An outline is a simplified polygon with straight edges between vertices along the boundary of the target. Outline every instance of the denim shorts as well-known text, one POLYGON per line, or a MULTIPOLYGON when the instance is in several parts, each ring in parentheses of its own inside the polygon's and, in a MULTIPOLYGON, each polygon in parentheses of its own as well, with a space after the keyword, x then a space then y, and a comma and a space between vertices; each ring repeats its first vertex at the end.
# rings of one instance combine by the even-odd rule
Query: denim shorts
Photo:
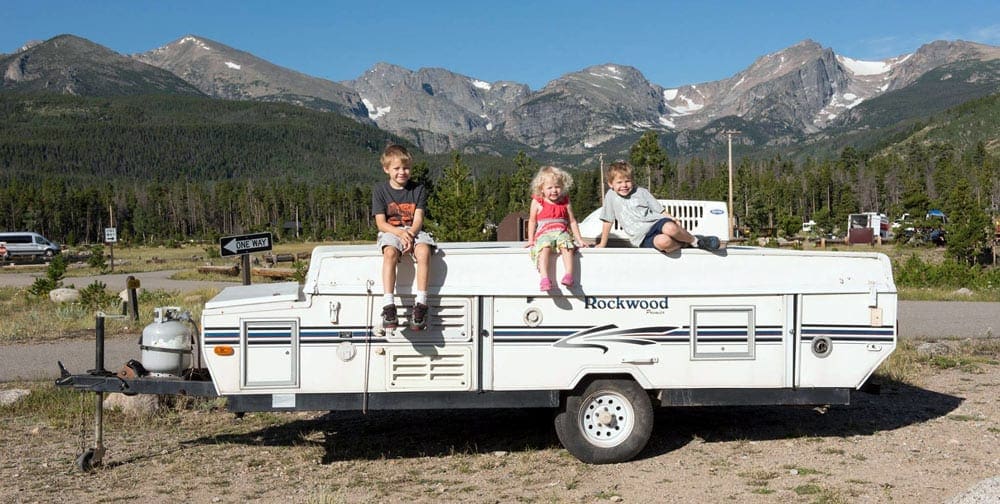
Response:
POLYGON ((640 248, 655 248, 653 243, 655 236, 662 234, 662 227, 668 222, 673 222, 673 219, 664 217, 655 222, 646 234, 640 245, 640 248))

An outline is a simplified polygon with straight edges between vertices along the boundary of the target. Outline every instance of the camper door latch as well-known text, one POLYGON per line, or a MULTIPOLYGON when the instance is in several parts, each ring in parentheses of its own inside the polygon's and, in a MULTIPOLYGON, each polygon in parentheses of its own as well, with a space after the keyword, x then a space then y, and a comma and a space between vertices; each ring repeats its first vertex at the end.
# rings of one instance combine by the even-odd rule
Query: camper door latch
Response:
POLYGON ((341 306, 340 302, 336 301, 332 301, 330 304, 330 322, 334 324, 339 324, 339 314, 341 306))
POLYGON ((659 362, 659 357, 650 357, 648 358, 623 358, 621 362, 625 364, 655 364, 659 362))

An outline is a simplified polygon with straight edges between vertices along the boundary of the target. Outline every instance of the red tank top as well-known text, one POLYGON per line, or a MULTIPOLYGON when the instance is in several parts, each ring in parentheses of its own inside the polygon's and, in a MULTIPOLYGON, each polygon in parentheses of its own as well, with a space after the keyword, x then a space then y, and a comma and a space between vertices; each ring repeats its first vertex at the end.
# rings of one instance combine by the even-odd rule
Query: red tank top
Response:
POLYGON ((537 196, 533 196, 533 199, 541 205, 541 209, 536 216, 537 226, 535 234, 535 238, 545 233, 555 231, 567 231, 569 223, 568 196, 564 196, 555 203, 550 202, 544 198, 537 196))

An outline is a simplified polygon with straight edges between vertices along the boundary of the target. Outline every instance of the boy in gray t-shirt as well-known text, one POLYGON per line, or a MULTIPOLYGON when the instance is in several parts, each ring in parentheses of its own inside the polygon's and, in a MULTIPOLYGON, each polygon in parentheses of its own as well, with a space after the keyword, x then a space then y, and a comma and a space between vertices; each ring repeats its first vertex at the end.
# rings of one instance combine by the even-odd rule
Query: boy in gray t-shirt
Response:
POLYGON ((626 162, 619 161, 611 164, 607 173, 607 183, 610 188, 605 197, 600 218, 603 222, 602 231, 597 247, 605 247, 613 220, 617 220, 622 229, 629 237, 630 243, 635 247, 654 248, 662 252, 672 252, 686 246, 691 246, 709 250, 716 250, 721 246, 716 236, 693 236, 666 213, 665 209, 647 189, 633 185, 632 167, 626 162))

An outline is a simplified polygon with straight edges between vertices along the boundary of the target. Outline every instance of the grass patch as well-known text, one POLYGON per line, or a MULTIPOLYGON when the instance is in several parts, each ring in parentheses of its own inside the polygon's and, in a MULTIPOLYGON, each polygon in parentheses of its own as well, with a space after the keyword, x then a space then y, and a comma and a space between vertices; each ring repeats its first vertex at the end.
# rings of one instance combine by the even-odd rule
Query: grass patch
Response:
POLYGON ((897 287, 898 300, 913 301, 966 301, 989 302, 996 302, 1000 301, 1000 291, 995 289, 991 290, 972 290, 972 294, 964 294, 956 293, 957 288, 934 287, 897 287))
POLYGON ((1000 361, 1000 339, 992 338, 974 338, 963 340, 942 340, 948 347, 948 353, 944 355, 920 355, 917 351, 917 347, 924 342, 903 339, 898 341, 896 351, 876 370, 875 375, 881 378, 904 383, 915 384, 917 379, 928 367, 940 369, 957 369, 971 373, 983 373, 982 367, 988 365, 997 365, 1000 361))
POLYGON ((745 479, 747 485, 757 487, 764 487, 768 486, 770 481, 779 477, 779 473, 775 471, 757 470, 752 470, 754 471, 742 472, 737 475, 745 479))
POLYGON ((810 483, 811 484, 806 484, 797 486, 793 489, 796 494, 801 495, 814 495, 819 494, 824 490, 818 485, 810 483))
MULTIPOLYGON (((79 303, 55 304, 47 298, 39 298, 32 295, 24 288, 0 287, 0 330, 0 344, 19 343, 33 341, 48 341, 66 338, 94 338, 96 311, 85 307, 79 303)), ((153 319, 153 308, 163 306, 178 306, 191 312, 198 321, 205 301, 217 294, 218 289, 206 288, 184 293, 173 291, 143 291, 139 297, 139 322, 134 321, 129 318, 105 318, 105 336, 136 334, 153 319)), ((121 311, 104 309, 110 316, 121 311)))
POLYGON ((795 471, 795 475, 796 474, 800 476, 813 475, 817 475, 822 473, 819 470, 803 467, 791 465, 783 465, 782 468, 789 471, 795 471))

